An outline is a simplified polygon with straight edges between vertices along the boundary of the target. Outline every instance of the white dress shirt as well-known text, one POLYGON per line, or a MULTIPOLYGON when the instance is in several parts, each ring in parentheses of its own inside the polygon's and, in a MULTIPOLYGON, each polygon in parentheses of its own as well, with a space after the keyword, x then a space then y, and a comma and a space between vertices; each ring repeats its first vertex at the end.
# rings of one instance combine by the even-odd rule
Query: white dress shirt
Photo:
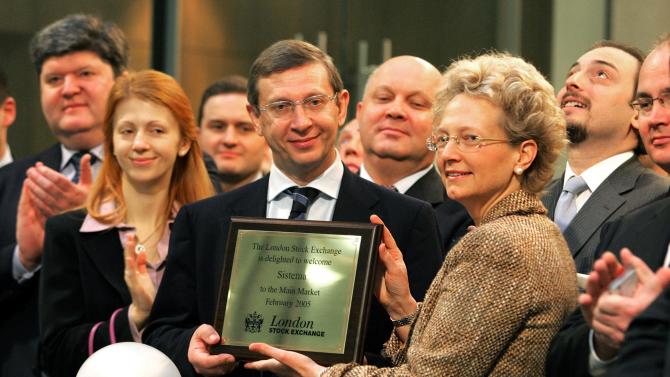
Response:
MULTIPOLYGON (((320 192, 316 199, 309 207, 306 214, 306 220, 315 220, 328 221, 332 220, 336 202, 339 192, 344 171, 344 167, 338 154, 333 164, 326 169, 322 174, 303 187, 311 187, 319 190, 320 192)), ((267 200, 267 207, 266 218, 288 219, 293 204, 293 200, 291 196, 284 191, 287 189, 296 186, 300 186, 289 178, 273 164, 270 171, 267 200)))
POLYGON ((4 155, 0 159, 0 167, 7 165, 12 162, 13 162, 13 158, 11 154, 10 146, 7 143, 4 155))

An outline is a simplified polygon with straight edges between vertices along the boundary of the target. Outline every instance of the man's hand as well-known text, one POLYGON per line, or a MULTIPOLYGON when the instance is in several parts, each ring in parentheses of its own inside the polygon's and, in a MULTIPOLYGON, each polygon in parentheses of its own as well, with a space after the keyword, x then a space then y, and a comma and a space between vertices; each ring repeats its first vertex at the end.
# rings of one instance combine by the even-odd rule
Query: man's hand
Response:
POLYGON ((628 297, 609 292, 602 292, 594 308, 591 326, 595 332, 594 345, 596 353, 600 358, 606 360, 615 357, 624 339, 625 334, 632 320, 648 307, 670 282, 670 268, 661 268, 655 273, 639 258, 626 248, 620 252, 622 261, 626 269, 634 269, 638 280, 637 286, 632 296, 628 297))
POLYGON ((595 262, 593 270, 590 274, 586 283, 585 292, 579 296, 578 301, 583 315, 589 327, 592 327, 593 317, 593 312, 599 298, 607 289, 610 283, 623 272, 624 268, 618 261, 613 253, 607 251, 595 262))
POLYGON ((248 346, 251 351, 270 357, 270 359, 253 362, 245 364, 245 368, 264 371, 269 371, 281 377, 318 377, 325 368, 319 365, 307 356, 294 352, 282 350, 263 343, 253 343, 248 346))
POLYGON ((72 182, 61 174, 39 162, 27 171, 28 181, 28 185, 35 205, 40 211, 44 217, 48 217, 79 207, 83 205, 92 183, 92 170, 90 162, 91 156, 87 154, 81 159, 80 166, 80 180, 78 184, 72 182))
POLYGON ((16 225, 16 238, 19 249, 19 261, 29 271, 35 269, 40 262, 43 253, 44 237, 44 228, 46 219, 38 209, 34 205, 31 194, 27 186, 28 178, 24 182, 18 206, 16 225))
POLYGON ((188 359, 197 373, 208 376, 222 375, 231 372, 237 365, 233 356, 229 354, 224 354, 212 355, 209 351, 210 346, 224 343, 217 332, 211 325, 203 324, 196 329, 189 344, 188 353, 188 359))

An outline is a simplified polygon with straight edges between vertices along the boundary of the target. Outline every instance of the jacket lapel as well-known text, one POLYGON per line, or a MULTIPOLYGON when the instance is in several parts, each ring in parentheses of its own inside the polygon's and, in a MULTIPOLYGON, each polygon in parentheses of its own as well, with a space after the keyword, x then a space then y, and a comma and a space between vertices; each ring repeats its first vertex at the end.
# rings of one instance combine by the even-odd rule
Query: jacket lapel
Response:
POLYGON ((434 207, 446 200, 446 192, 439 175, 436 170, 433 168, 430 170, 405 192, 406 195, 428 202, 434 207))
POLYGON ((344 221, 369 222, 369 216, 371 211, 379 200, 377 195, 366 183, 362 178, 355 176, 345 168, 333 215, 333 221, 344 221))
POLYGON ((547 209, 547 216, 553 221, 554 218, 555 208, 563 186, 563 174, 561 178, 555 179, 548 185, 544 195, 542 196, 541 200, 543 204, 547 209))
POLYGON ((125 300, 130 301, 130 297, 128 289, 124 280, 124 262, 123 249, 119 238, 119 234, 117 228, 113 228, 101 232, 89 233, 79 233, 82 237, 82 247, 85 254, 89 256, 94 266, 104 278, 121 296, 125 300))
POLYGON ((636 180, 642 172, 637 161, 637 157, 634 156, 613 172, 596 190, 589 198, 576 215, 564 232, 564 236, 574 257, 580 252, 582 247, 596 231, 597 229, 607 221, 614 212, 626 202, 625 198, 622 194, 634 189, 636 180))

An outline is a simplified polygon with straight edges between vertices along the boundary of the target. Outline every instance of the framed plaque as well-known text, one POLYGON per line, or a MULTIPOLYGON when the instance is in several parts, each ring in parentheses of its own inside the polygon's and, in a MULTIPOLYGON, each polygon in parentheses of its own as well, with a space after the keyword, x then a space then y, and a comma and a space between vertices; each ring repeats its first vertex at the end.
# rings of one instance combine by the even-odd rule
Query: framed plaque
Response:
POLYGON ((264 342, 273 346, 302 353, 324 366, 342 362, 362 361, 365 331, 370 302, 372 296, 382 225, 366 223, 284 220, 232 217, 230 226, 214 324, 227 344, 212 348, 212 353, 229 353, 242 360, 256 360, 264 357, 248 350, 249 343, 264 342))

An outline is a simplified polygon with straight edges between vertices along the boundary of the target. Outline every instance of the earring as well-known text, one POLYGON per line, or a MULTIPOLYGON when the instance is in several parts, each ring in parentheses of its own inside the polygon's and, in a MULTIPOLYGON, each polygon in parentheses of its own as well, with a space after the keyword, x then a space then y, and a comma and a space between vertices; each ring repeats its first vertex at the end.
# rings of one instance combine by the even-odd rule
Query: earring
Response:
POLYGON ((520 167, 516 167, 515 169, 514 167, 514 173, 517 175, 522 175, 523 171, 524 170, 520 167))

